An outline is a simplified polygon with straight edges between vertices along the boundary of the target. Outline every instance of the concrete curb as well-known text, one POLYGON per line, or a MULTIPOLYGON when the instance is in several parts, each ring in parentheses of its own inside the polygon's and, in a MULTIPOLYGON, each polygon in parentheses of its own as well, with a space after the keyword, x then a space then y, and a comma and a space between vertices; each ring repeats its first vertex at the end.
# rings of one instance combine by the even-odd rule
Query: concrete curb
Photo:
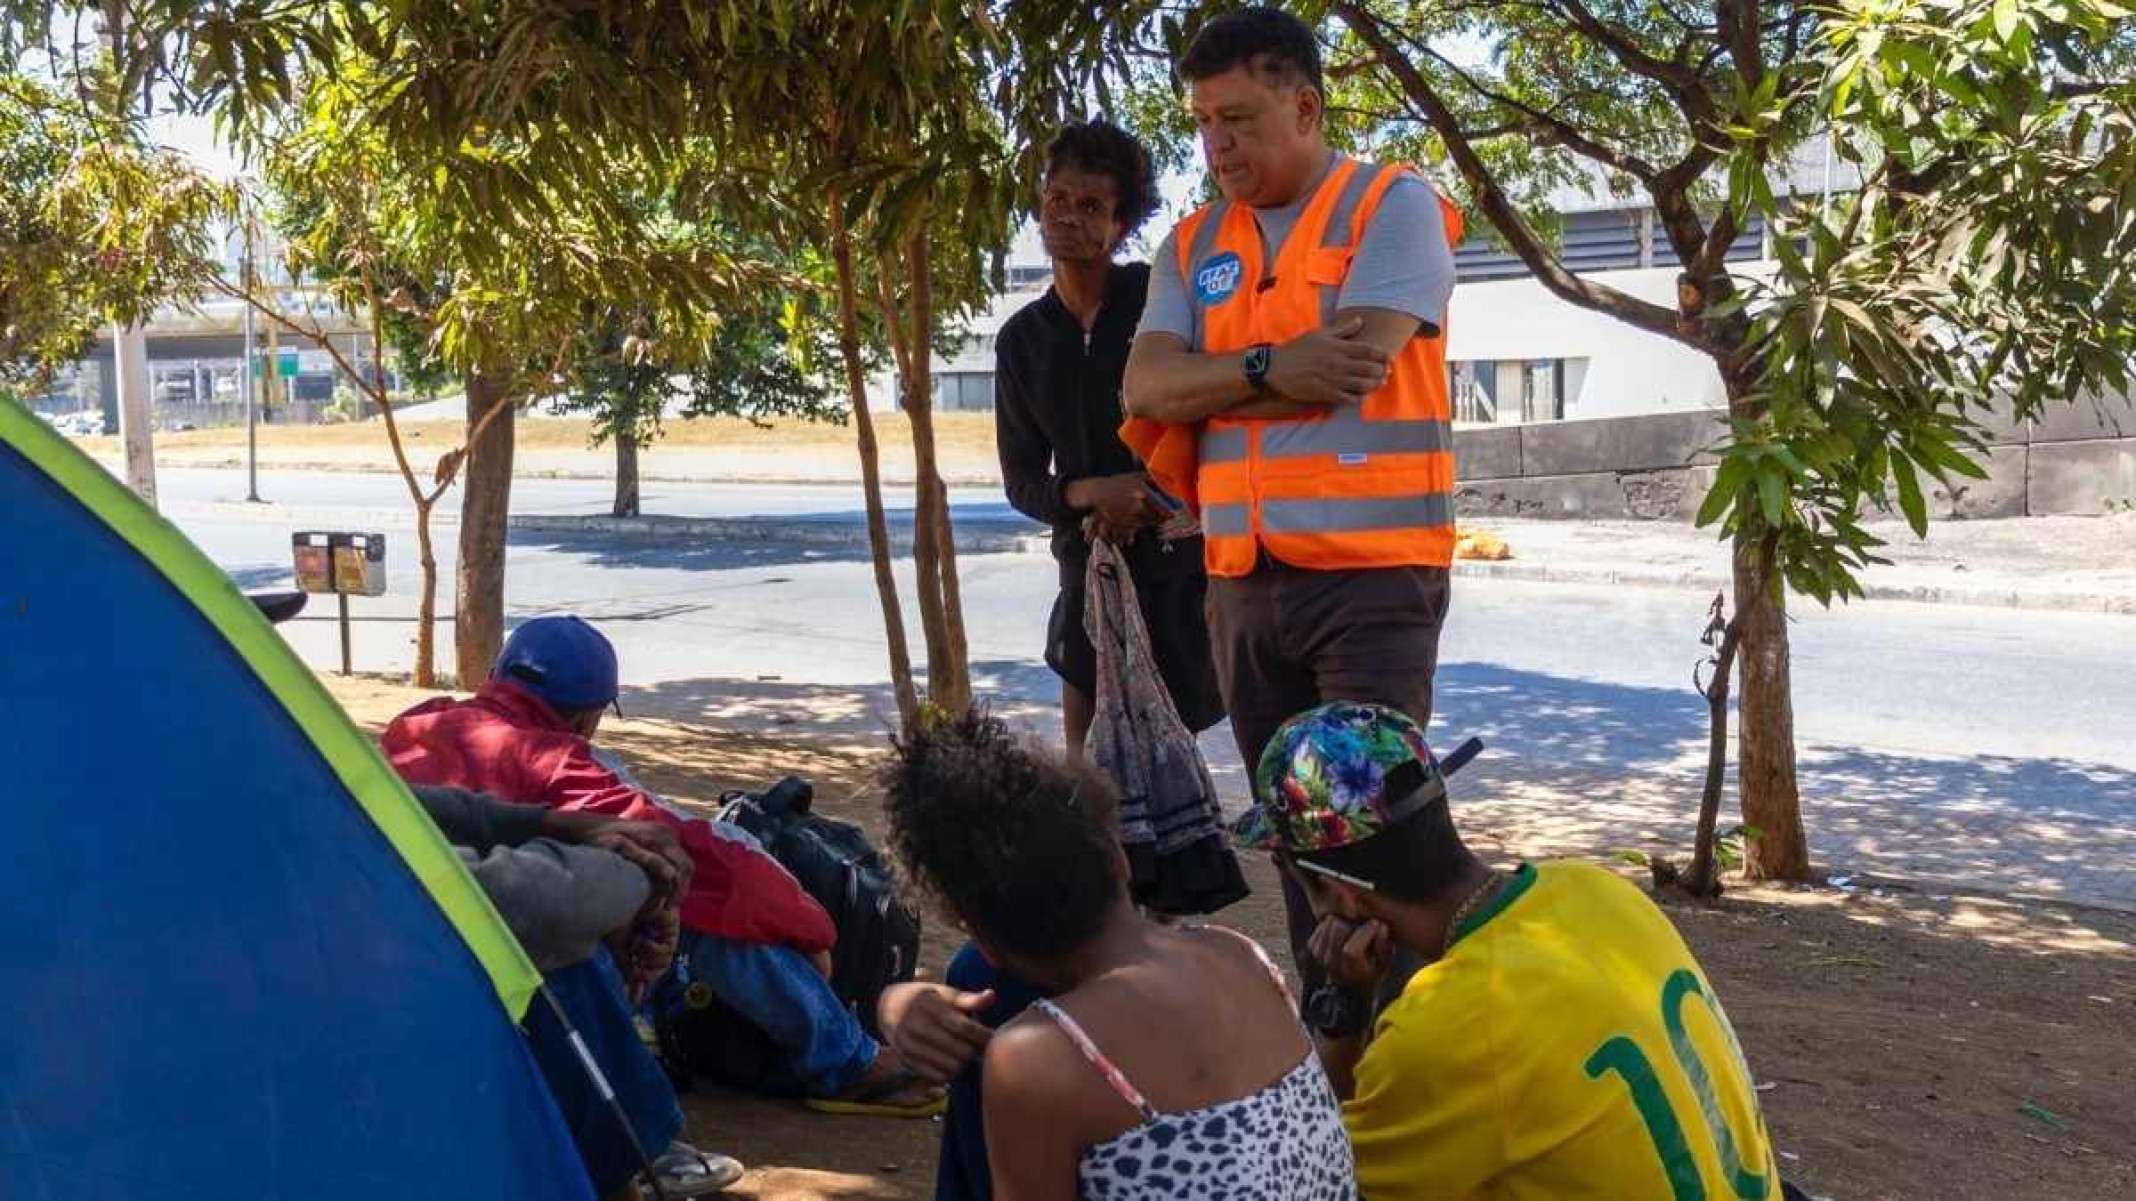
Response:
MULTIPOLYGON (((2127 594, 1877 582, 1873 570, 1865 585, 1866 599, 2020 609, 2136 615, 2136 595, 2127 594)), ((1715 572, 1694 570, 1640 570, 1587 565, 1556 566, 1545 563, 1462 561, 1453 566, 1457 576, 1556 583, 1597 584, 1710 592, 1728 587, 1727 578, 1715 572)))

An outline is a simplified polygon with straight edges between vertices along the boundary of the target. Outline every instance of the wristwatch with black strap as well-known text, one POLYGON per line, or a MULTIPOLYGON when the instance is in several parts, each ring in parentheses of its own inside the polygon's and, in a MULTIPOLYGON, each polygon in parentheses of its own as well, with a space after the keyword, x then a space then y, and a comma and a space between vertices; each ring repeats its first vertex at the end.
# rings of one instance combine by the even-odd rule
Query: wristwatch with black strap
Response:
POLYGON ((1259 343, 1251 346, 1246 351, 1242 361, 1242 369, 1246 380, 1253 389, 1258 391, 1263 388, 1272 363, 1272 346, 1268 343, 1259 343))
POLYGON ((1367 996, 1331 982, 1320 986, 1309 996, 1302 1015, 1307 1026, 1323 1037, 1333 1041, 1354 1038, 1364 1033, 1369 1021, 1370 1005, 1367 996))

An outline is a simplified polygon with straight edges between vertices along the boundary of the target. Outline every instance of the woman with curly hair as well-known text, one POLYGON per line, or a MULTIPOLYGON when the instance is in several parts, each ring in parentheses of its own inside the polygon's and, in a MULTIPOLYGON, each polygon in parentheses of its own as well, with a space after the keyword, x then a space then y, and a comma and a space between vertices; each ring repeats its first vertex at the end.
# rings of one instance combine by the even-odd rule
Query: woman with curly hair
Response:
POLYGON ((983 1118, 992 1196, 1007 1201, 1208 1197, 1250 1201, 1354 1198, 1354 1166, 1333 1093, 1276 968, 1252 940, 1217 927, 1159 924, 1141 916, 1127 895, 1128 865, 1112 830, 1113 787, 1092 768, 1030 745, 986 713, 926 726, 901 741, 883 774, 891 849, 911 881, 970 934, 977 949, 1003 976, 1029 982, 1039 997, 990 1037, 974 1016, 996 997, 956 993, 940 985, 905 984, 884 1005, 893 1026, 923 994, 964 1014, 965 1027, 936 1023, 945 1068, 983 1048, 983 1118))

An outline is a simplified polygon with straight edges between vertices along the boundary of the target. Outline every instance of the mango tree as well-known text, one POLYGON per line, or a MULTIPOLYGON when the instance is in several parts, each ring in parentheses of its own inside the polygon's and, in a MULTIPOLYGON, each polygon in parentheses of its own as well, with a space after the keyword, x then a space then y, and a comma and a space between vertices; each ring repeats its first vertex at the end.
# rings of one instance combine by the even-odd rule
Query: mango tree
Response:
MULTIPOLYGON (((1829 4, 1720 0, 1702 6, 1643 0, 1352 0, 1295 6, 1323 35, 1336 139, 1435 168, 1477 225, 1512 252, 1553 296, 1694 349, 1711 359, 1727 398, 1720 468, 1698 517, 1732 544, 1733 610, 1713 630, 1719 668, 1707 688, 1714 721, 1693 889, 1710 893, 1714 816, 1722 789, 1731 678, 1742 709, 1737 766, 1750 876, 1801 879, 1811 874, 1796 774, 1786 610, 1789 588, 1823 603, 1860 595, 1858 572, 1877 561, 1864 516, 1888 505, 1925 530, 1923 480, 1980 474, 1982 418, 1998 403, 2022 419, 2049 403, 2124 383, 2129 354, 2127 240, 2136 212, 2127 148, 2129 34, 2121 10, 2105 0, 1846 0, 1829 4), (1573 190, 1650 207, 1659 262, 1677 269, 1673 304, 1649 300, 1567 266, 1552 198, 1573 190), (1828 202, 1780 186, 1829 131, 1840 186, 1828 202), (1775 258, 1756 273, 1731 264, 1731 249, 1762 222, 1775 258)), ((1222 5, 1114 8, 1104 61, 1144 115, 1176 123, 1147 93, 1201 21, 1222 5)))

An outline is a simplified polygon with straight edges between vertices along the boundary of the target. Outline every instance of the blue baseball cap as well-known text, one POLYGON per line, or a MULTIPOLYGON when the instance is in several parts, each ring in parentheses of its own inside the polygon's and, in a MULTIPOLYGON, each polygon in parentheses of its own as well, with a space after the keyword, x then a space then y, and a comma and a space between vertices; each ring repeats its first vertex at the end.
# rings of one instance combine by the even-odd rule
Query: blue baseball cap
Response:
POLYGON ((619 690, 617 657, 611 642, 591 624, 575 616, 535 618, 519 626, 507 640, 492 670, 492 678, 509 680, 529 689, 561 714, 615 705, 619 690))

